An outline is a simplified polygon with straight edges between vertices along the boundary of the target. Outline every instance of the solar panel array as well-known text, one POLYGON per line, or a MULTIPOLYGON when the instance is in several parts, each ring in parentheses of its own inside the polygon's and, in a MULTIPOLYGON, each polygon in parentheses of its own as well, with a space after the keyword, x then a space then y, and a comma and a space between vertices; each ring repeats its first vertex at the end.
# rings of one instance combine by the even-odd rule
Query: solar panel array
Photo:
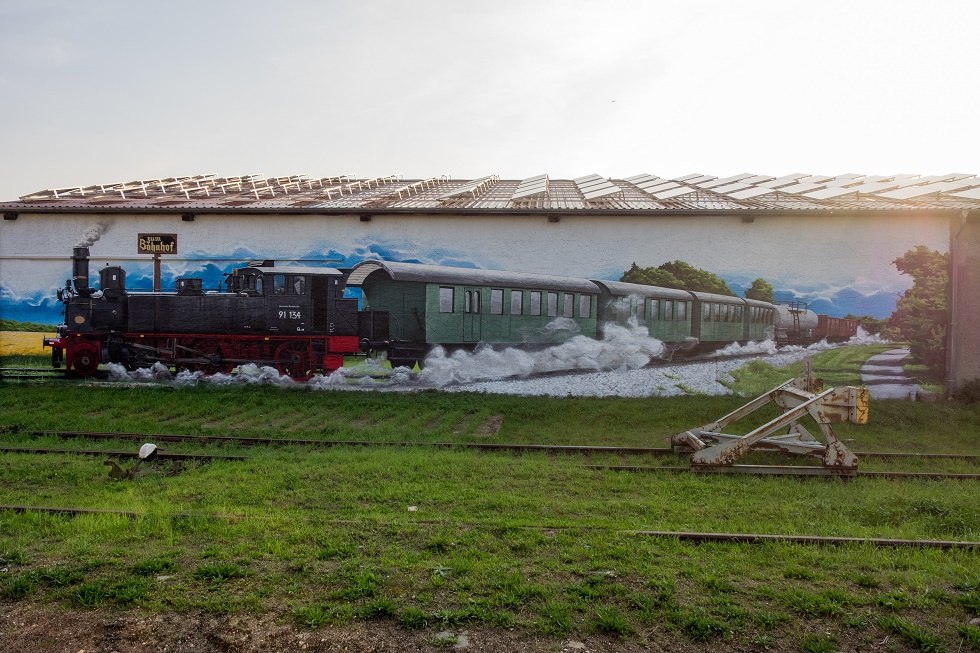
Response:
POLYGON ((980 177, 959 173, 922 176, 913 174, 875 175, 848 173, 833 176, 798 173, 776 176, 743 173, 721 177, 697 173, 670 178, 641 173, 618 180, 595 174, 557 181, 545 173, 520 180, 501 180, 497 174, 470 180, 455 180, 447 176, 405 180, 399 175, 363 178, 348 174, 319 177, 296 175, 270 177, 254 174, 221 177, 214 174, 134 180, 128 182, 51 188, 24 195, 17 201, 0 203, 4 211, 98 207, 102 210, 150 209, 259 211, 263 209, 284 209, 338 211, 364 209, 381 211, 389 209, 477 210, 606 210, 637 211, 678 210, 707 211, 733 210, 906 209, 980 209, 980 177))

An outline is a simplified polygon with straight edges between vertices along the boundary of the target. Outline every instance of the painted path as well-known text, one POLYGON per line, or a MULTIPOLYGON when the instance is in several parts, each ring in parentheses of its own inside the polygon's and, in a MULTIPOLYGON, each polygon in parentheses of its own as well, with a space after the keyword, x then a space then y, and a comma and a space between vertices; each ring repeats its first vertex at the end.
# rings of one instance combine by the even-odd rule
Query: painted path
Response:
POLYGON ((902 361, 911 354, 908 348, 898 348, 871 357, 861 368, 861 381, 869 390, 872 399, 915 399, 921 387, 906 375, 902 367, 902 361))

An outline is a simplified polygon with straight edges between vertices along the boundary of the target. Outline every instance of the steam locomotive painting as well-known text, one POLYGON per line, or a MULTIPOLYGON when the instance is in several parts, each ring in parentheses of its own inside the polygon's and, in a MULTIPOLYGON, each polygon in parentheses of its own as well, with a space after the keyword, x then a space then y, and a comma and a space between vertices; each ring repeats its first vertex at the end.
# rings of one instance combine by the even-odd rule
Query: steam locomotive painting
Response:
MULTIPOLYGON (((65 324, 44 344, 52 348, 52 363, 78 376, 93 376, 101 363, 117 363, 132 369, 161 363, 169 367, 225 373, 244 363, 273 366, 282 373, 301 379, 317 373, 328 374, 343 366, 345 356, 382 353, 395 365, 420 363, 432 347, 472 348, 477 345, 539 347, 560 342, 577 333, 601 338, 605 324, 639 324, 672 351, 715 349, 734 342, 760 341, 779 337, 786 342, 816 338, 820 329, 809 329, 812 313, 800 308, 782 315, 773 304, 744 298, 602 280, 369 260, 348 270, 320 267, 277 266, 272 263, 237 268, 226 276, 224 291, 204 291, 200 278, 179 278, 174 292, 128 292, 124 268, 110 265, 99 270, 99 289, 89 286, 89 248, 74 248, 72 278, 57 295, 65 307, 65 324), (344 295, 349 287, 361 290, 361 301, 344 295)), ((856 321, 832 322, 835 338, 846 339, 856 332, 856 321)))

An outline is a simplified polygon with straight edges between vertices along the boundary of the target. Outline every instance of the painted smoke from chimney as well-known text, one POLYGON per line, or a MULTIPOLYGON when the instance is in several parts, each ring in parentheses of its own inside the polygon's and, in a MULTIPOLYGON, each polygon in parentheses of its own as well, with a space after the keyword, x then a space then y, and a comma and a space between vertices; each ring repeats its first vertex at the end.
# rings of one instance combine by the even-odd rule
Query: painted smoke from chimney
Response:
POLYGON ((92 222, 84 231, 82 237, 77 244, 76 247, 89 247, 99 240, 108 229, 108 222, 92 222))

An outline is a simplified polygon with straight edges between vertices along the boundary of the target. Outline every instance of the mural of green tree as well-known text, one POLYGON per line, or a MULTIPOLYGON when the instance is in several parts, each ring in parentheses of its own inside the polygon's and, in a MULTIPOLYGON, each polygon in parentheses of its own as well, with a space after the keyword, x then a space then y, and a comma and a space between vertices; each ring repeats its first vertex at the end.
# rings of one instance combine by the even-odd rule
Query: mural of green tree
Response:
POLYGON ((774 296, 774 288, 769 282, 762 278, 757 278, 752 283, 750 287, 745 292, 745 298, 774 303, 774 296))
POLYGON ((948 319, 947 302, 948 274, 948 254, 932 250, 925 246, 919 245, 892 262, 901 273, 913 277, 913 286, 898 298, 895 310, 888 320, 888 337, 909 341, 912 360, 928 367, 932 372, 942 378, 945 372, 946 360, 946 327, 948 319))
POLYGON ((733 296, 735 295, 723 280, 713 273, 697 268, 683 261, 677 260, 672 262, 668 262, 656 267, 641 268, 634 262, 629 269, 621 277, 619 281, 648 285, 733 296))

